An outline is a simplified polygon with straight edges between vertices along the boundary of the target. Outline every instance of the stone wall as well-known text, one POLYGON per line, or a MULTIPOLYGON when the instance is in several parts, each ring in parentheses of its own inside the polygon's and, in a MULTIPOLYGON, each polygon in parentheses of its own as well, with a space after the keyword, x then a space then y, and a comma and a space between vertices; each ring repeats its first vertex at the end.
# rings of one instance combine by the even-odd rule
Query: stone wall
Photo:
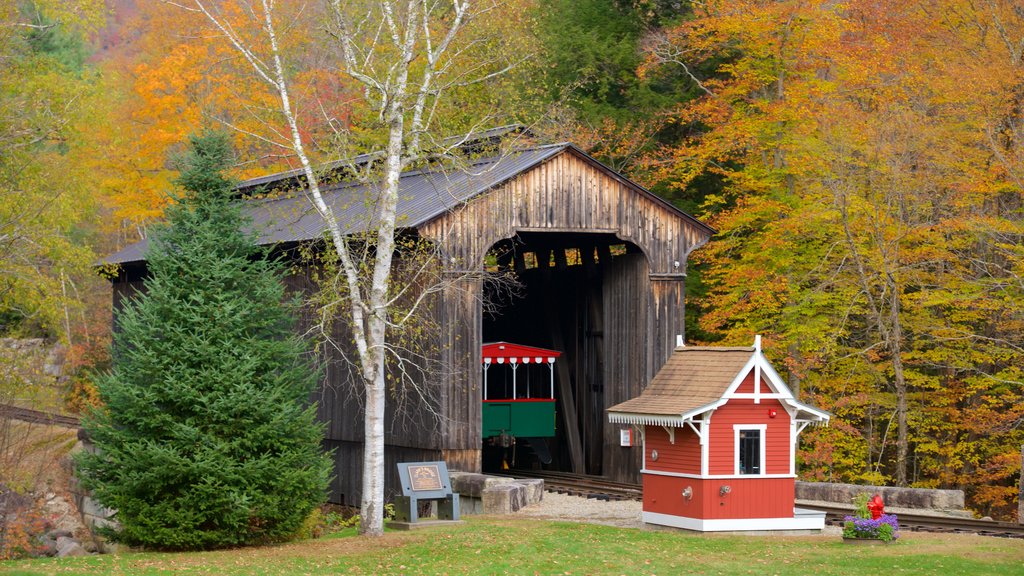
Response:
POLYGON ((855 495, 863 493, 870 495, 880 494, 887 507, 914 509, 956 511, 963 510, 965 505, 964 492, 960 490, 946 490, 853 485, 849 484, 806 482, 796 482, 796 499, 851 504, 855 495))

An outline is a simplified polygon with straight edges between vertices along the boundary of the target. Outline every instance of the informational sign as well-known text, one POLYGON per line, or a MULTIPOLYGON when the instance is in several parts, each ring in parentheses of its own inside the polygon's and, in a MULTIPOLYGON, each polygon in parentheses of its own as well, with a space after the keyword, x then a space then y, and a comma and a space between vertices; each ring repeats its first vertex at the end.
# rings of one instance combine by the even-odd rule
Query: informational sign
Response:
POLYGON ((438 464, 421 464, 419 465, 408 465, 408 471, 411 490, 417 492, 428 491, 444 490, 439 469, 438 464))
POLYGON ((395 519, 397 523, 412 524, 419 522, 419 503, 426 501, 437 501, 437 510, 438 520, 460 520, 459 495, 453 492, 447 466, 443 460, 434 462, 422 462, 398 463, 397 465, 402 491, 402 495, 395 495, 393 499, 395 506, 395 519))
POLYGON ((633 446, 633 431, 632 428, 620 429, 620 446, 627 447, 633 446))

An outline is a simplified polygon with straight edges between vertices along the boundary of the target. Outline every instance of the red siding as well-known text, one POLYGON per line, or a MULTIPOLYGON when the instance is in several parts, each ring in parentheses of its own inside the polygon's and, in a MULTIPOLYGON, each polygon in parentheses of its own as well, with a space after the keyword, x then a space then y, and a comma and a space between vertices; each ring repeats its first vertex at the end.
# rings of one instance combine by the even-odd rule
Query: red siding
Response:
POLYGON ((698 436, 689 427, 675 428, 675 444, 670 443, 669 435, 662 426, 645 426, 646 469, 680 473, 701 474, 701 449, 698 436), (658 461, 652 460, 651 454, 654 449, 658 451, 658 461))
POLYGON ((751 477, 719 480, 705 480, 703 495, 707 519, 774 518, 793 517, 793 512, 795 493, 795 478, 763 478, 751 477), (731 492, 720 497, 720 487, 728 485, 731 492))
MULTIPOLYGON (((754 393, 754 372, 752 369, 740 384, 735 392, 738 393, 754 393)), ((762 383, 762 392, 768 392, 766 385, 762 383)))
POLYGON ((695 479, 643 474, 642 478, 643 490, 643 511, 652 512, 692 518, 704 518, 705 499, 702 491, 704 486, 703 481, 695 479), (689 485, 693 491, 693 497, 688 500, 682 497, 682 492, 689 485))
POLYGON ((713 475, 735 475, 735 439, 733 425, 738 424, 766 424, 765 449, 765 474, 790 474, 790 419, 780 402, 774 399, 763 399, 760 404, 754 404, 753 399, 733 399, 713 412, 711 419, 708 474, 713 475), (769 418, 768 413, 770 409, 775 409, 778 415, 774 418, 769 418))
POLYGON ((761 478, 757 477, 703 480, 643 474, 644 511, 702 519, 793 518, 795 480, 791 478, 761 478), (693 497, 689 500, 682 497, 682 492, 688 485, 693 489, 693 497), (719 493, 722 486, 729 486, 730 491, 723 496, 719 493))

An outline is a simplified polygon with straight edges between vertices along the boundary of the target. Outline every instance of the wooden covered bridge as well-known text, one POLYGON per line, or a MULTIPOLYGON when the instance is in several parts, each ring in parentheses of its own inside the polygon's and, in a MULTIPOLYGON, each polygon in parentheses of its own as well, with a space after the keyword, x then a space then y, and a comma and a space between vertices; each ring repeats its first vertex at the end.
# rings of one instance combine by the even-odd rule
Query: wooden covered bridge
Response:
MULTIPOLYGON (((482 470, 482 388, 481 347, 485 342, 506 341, 561 351, 554 374, 558 418, 548 468, 605 475, 621 481, 638 481, 641 456, 638 448, 620 447, 619 427, 607 423, 604 409, 637 396, 670 356, 684 330, 685 265, 691 251, 707 242, 713 230, 568 143, 532 147, 477 161, 458 170, 414 170, 402 175, 398 213, 403 235, 433 241, 453 282, 432 298, 429 308, 438 329, 426 351, 437 370, 419 376, 422 393, 389 400, 385 458, 389 494, 397 485, 396 462, 445 460, 451 470, 482 470), (495 299, 485 315, 486 284, 463 271, 482 271, 486 265, 514 269, 520 285, 514 296, 495 299)), ((339 352, 327 348, 324 382, 317 395, 320 416, 327 424, 326 447, 335 451, 336 472, 331 501, 358 504, 362 469, 362 419, 358 388, 339 352)), ((296 246, 323 238, 325 226, 301 192, 246 202, 260 242, 293 255, 296 246)), ((347 229, 356 233, 371 219, 372 191, 362 185, 342 181, 324 192, 347 229)), ((125 296, 143 288, 145 242, 112 255, 107 262, 121 265, 114 286, 115 314, 125 296)), ((242 193, 262 187, 299 188, 300 175, 291 172, 243 182, 242 193)), ((314 290, 308 269, 298 265, 288 282, 297 290, 314 290)))

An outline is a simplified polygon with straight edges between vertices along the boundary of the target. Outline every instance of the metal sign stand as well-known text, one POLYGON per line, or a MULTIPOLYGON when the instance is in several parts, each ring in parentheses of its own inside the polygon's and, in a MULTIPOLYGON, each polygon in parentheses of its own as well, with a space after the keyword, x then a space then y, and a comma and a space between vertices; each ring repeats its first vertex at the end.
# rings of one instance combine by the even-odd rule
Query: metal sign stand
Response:
POLYGON ((395 521, 387 523, 389 527, 407 530, 456 522, 461 522, 459 512, 459 494, 453 493, 445 461, 431 462, 397 463, 403 494, 394 498, 395 521), (419 504, 423 501, 437 501, 437 520, 420 520, 419 515, 419 504))

